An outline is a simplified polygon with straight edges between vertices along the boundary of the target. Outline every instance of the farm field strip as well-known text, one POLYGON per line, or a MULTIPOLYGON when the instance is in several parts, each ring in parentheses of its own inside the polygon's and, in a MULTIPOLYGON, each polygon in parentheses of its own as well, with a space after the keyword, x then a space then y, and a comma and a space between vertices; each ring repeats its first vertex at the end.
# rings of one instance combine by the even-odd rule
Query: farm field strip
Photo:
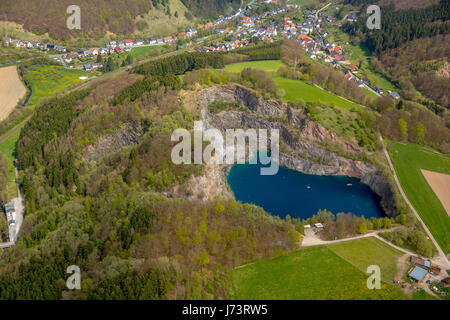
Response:
POLYGON ((0 121, 6 119, 26 92, 26 89, 19 77, 16 66, 10 66, 8 67, 0 68, 0 121))
POLYGON ((424 177, 421 170, 426 170, 446 174, 450 174, 450 156, 438 153, 432 149, 413 144, 404 144, 391 141, 390 143, 389 154, 391 158, 400 183, 407 197, 431 232, 441 248, 446 254, 450 252, 450 219, 442 204, 424 177))

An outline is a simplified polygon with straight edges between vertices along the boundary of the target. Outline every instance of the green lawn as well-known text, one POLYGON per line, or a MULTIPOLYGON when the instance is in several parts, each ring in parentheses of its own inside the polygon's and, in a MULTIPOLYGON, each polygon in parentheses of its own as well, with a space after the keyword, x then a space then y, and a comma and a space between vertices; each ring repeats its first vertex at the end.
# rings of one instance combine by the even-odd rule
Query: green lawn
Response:
POLYGON ((389 152, 402 187, 408 198, 423 220, 445 253, 450 253, 450 219, 438 198, 434 193, 419 169, 428 170, 446 174, 450 174, 450 155, 444 155, 432 149, 413 144, 403 144, 395 142, 391 142, 389 152))
POLYGON ((280 60, 264 60, 260 61, 251 61, 236 63, 224 66, 226 71, 239 72, 246 68, 251 68, 263 70, 269 72, 275 72, 281 67, 284 65, 280 60))
POLYGON ((282 78, 274 78, 274 82, 278 85, 278 87, 285 90, 285 94, 283 98, 288 101, 294 101, 300 99, 302 99, 307 102, 312 102, 325 104, 338 106, 343 108, 350 109, 354 108, 359 109, 364 108, 359 105, 346 100, 339 97, 333 94, 321 89, 311 84, 298 80, 294 80, 282 78))
POLYGON ((20 132, 22 130, 18 130, 12 134, 12 135, 2 142, 0 144, 0 152, 7 156, 8 160, 8 195, 10 199, 17 196, 17 192, 15 182, 15 172, 14 168, 15 152, 15 147, 17 142, 19 138, 20 132))
POLYGON ((141 59, 150 56, 150 53, 153 51, 162 51, 160 50, 164 47, 159 45, 157 46, 152 46, 140 47, 132 48, 131 52, 130 53, 131 56, 136 59, 141 59))
POLYGON ((91 73, 75 69, 67 69, 61 66, 44 65, 31 66, 25 77, 31 84, 33 93, 27 104, 34 105, 39 103, 41 99, 50 97, 55 94, 70 88, 70 87, 79 82, 86 81, 79 78, 83 76, 90 77, 94 76, 91 73))
POLYGON ((232 282, 236 299, 283 299, 287 300, 308 299, 331 299, 335 300, 352 299, 387 299, 407 299, 398 287, 382 282, 381 290, 369 290, 365 284, 369 275, 363 272, 353 265, 343 259, 331 249, 325 246, 307 248, 269 260, 262 260, 250 265, 235 269, 232 273, 232 282))
POLYGON ((381 272, 382 280, 391 283, 395 276, 397 271, 397 267, 396 260, 404 254, 393 248, 387 244, 373 237, 334 244, 329 246, 330 249, 344 259, 365 273, 369 265, 379 265, 381 272))

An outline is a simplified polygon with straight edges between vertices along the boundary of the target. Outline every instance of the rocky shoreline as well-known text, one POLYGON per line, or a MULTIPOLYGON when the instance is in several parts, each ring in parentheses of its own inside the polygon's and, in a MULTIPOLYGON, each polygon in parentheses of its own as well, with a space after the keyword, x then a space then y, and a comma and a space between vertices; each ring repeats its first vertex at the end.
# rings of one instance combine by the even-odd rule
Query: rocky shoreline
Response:
MULTIPOLYGON (((388 216, 396 216, 394 194, 389 183, 374 164, 345 158, 322 147, 321 143, 328 141, 339 145, 347 152, 355 154, 362 152, 360 148, 349 143, 331 131, 312 121, 301 110, 293 109, 287 104, 261 98, 251 91, 238 85, 223 85, 203 89, 197 95, 198 104, 207 112, 202 112, 208 128, 217 128, 224 133, 226 128, 239 128, 246 129, 250 128, 275 129, 280 129, 280 138, 289 150, 289 154, 280 152, 280 165, 305 174, 322 175, 345 176, 356 178, 369 187, 382 198, 381 204, 388 216), (213 102, 228 102, 237 101, 248 108, 248 112, 234 111, 222 111, 214 115, 208 111, 208 106, 213 102), (288 125, 278 122, 273 122, 266 119, 268 117, 281 117, 287 115, 288 125), (288 126, 298 128, 301 136, 293 134, 288 126)), ((214 181, 218 184, 214 187, 209 186, 208 197, 220 195, 226 197, 233 197, 232 193, 226 181, 226 176, 231 166, 210 164, 208 166, 219 166, 221 170, 209 169, 210 174, 200 178, 210 182, 214 181)), ((204 185, 191 181, 188 185, 204 185)))

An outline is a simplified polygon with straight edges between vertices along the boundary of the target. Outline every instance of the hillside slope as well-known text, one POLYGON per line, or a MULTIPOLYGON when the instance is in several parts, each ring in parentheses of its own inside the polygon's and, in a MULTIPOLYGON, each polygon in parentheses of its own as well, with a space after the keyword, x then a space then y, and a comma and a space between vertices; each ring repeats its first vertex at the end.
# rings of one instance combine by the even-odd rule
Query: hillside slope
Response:
MULTIPOLYGON (((81 31, 69 30, 66 26, 66 21, 69 16, 66 12, 66 8, 74 2, 69 0, 41 0, 37 1, 25 0, 3 0, 0 9, 0 20, 14 22, 23 26, 25 30, 40 34, 49 33, 52 38, 64 38, 83 35, 87 33, 92 36, 98 36, 108 32, 115 34, 128 35, 133 33, 137 28, 137 18, 153 11, 160 12, 176 20, 178 15, 184 15, 184 12, 171 12, 174 5, 171 0, 117 0, 101 1, 81 0, 77 2, 81 9, 81 31)), ((194 16, 207 17, 217 16, 239 6, 240 1, 232 0, 211 0, 205 1, 183 0, 181 6, 189 8, 188 20, 194 16)), ((156 19, 149 27, 152 28, 160 22, 156 19)), ((167 23, 166 20, 160 23, 167 23)))

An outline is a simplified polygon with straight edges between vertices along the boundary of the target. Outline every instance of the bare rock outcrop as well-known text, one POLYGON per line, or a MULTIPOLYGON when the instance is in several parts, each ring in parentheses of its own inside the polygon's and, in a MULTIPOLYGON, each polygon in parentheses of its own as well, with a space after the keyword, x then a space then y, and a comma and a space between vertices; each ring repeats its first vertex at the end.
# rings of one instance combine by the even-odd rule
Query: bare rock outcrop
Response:
POLYGON ((84 157, 91 160, 97 160, 101 158, 105 155, 109 153, 114 152, 125 146, 135 145, 139 143, 144 132, 144 131, 141 125, 136 123, 129 123, 122 125, 119 129, 114 132, 103 135, 99 137, 95 145, 89 145, 84 151, 84 157))

